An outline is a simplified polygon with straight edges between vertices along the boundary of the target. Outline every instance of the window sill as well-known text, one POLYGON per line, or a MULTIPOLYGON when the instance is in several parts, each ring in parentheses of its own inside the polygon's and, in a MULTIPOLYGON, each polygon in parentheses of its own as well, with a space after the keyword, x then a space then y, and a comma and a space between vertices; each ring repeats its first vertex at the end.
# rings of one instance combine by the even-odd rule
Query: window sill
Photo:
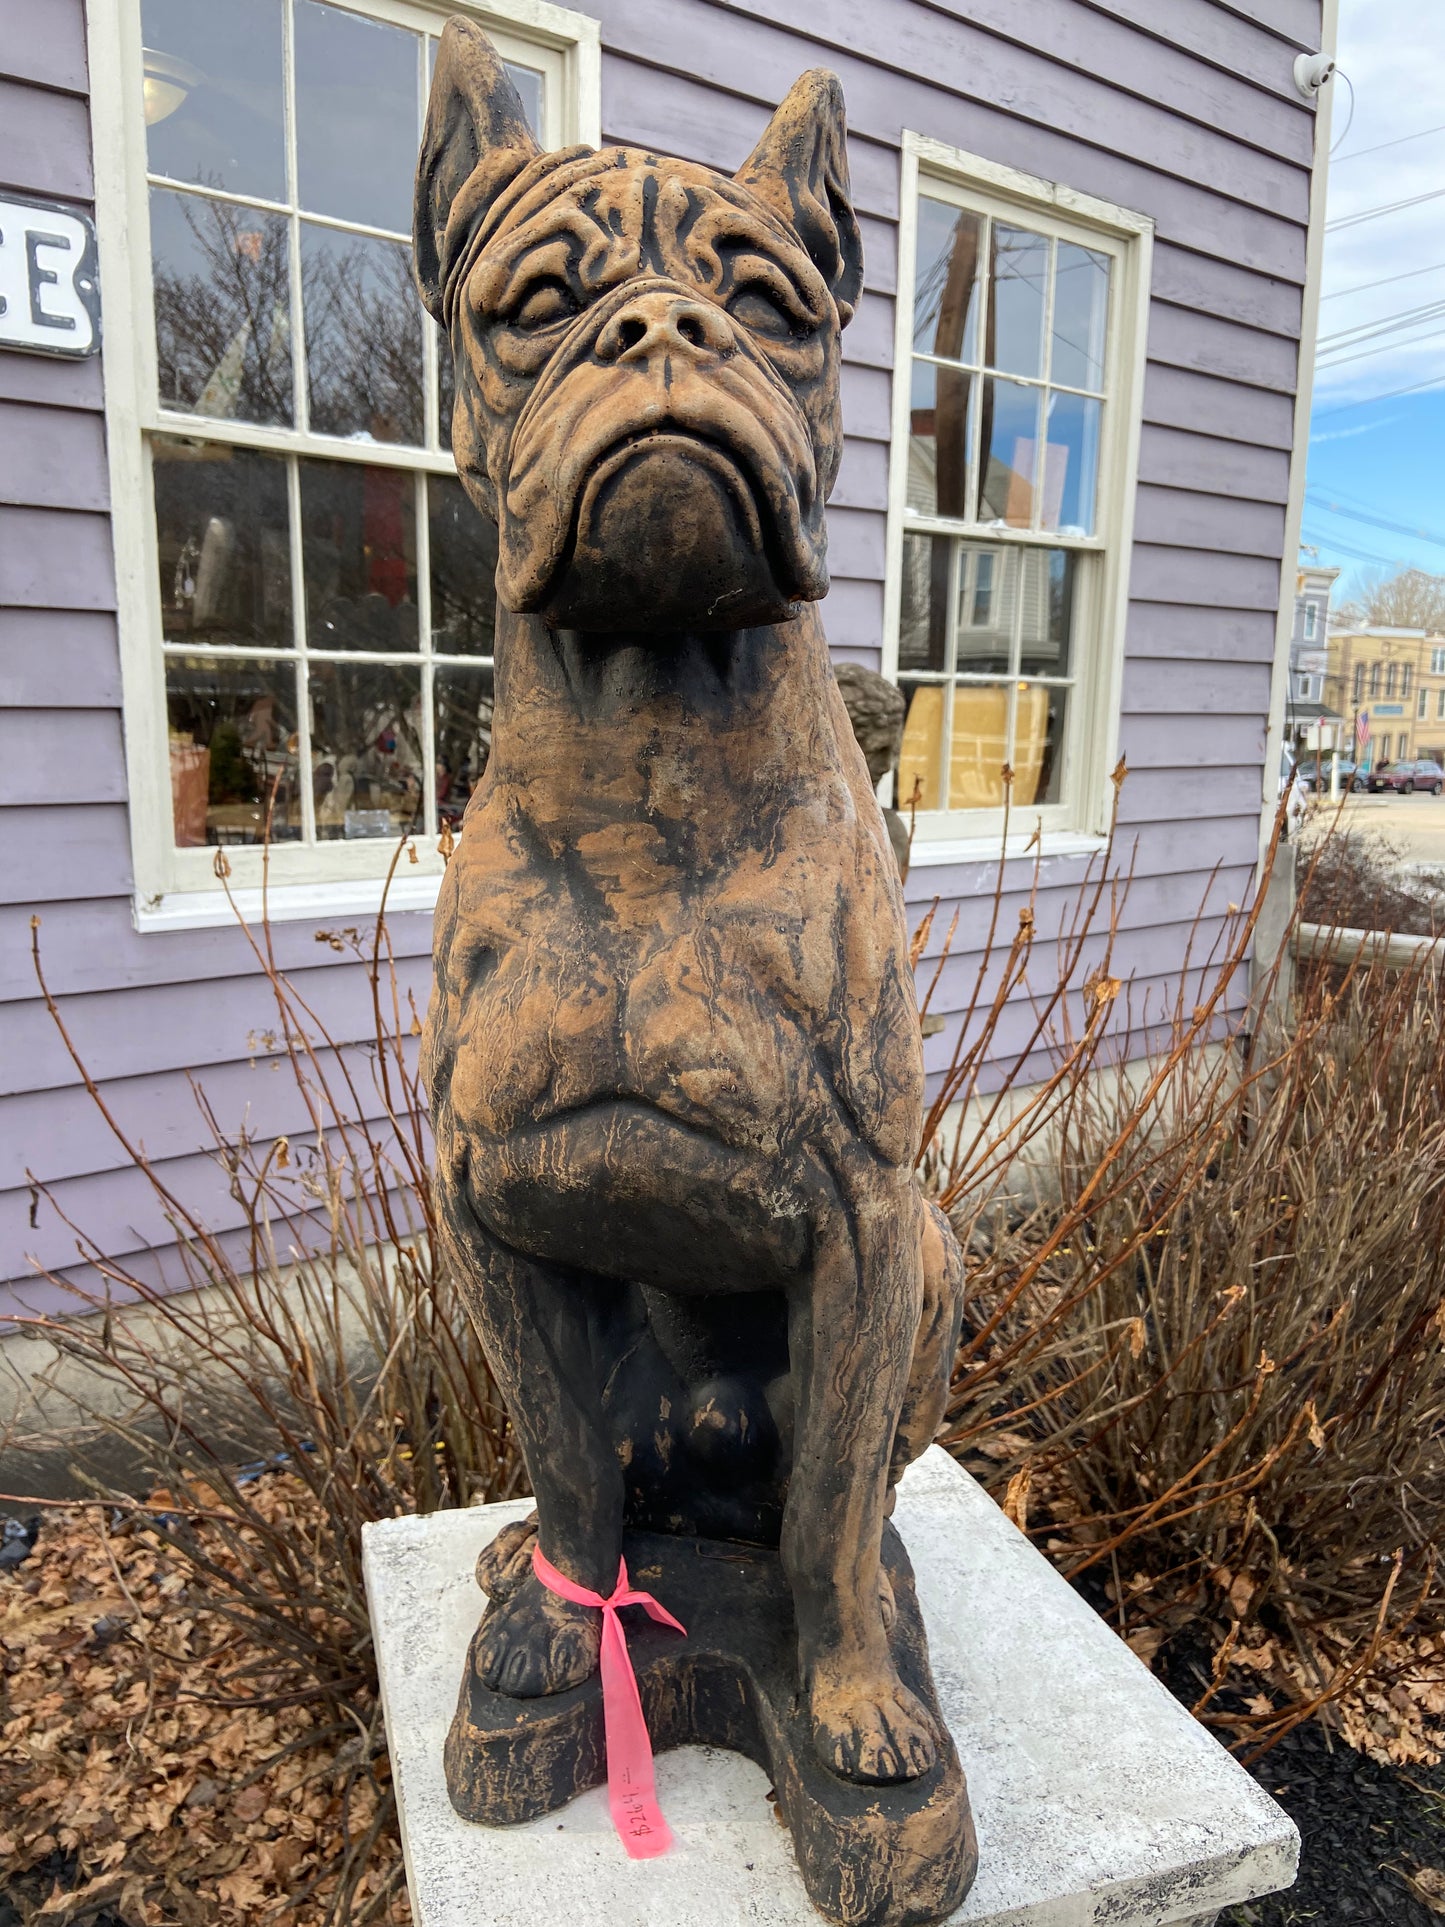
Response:
MULTIPOLYGON (((134 924, 141 933, 192 930, 235 925, 238 914, 251 926, 262 921, 263 894, 260 888, 237 888, 228 895, 220 889, 175 892, 134 906, 134 924)), ((271 923, 305 920, 328 921, 338 918, 375 918, 381 907, 384 879, 373 878, 331 883, 274 885, 265 893, 265 909, 271 923)), ((433 912, 441 878, 435 872, 415 877, 395 876, 386 895, 387 915, 433 912)))
MULTIPOLYGON (((1095 856, 1107 849, 1108 839, 1105 835, 1071 831, 1042 831, 1037 837, 1033 829, 1010 834, 1001 851, 1006 861, 1095 856)), ((915 837, 910 858, 910 874, 925 868, 994 862, 1000 857, 1000 839, 997 835, 985 834, 972 837, 915 837)))

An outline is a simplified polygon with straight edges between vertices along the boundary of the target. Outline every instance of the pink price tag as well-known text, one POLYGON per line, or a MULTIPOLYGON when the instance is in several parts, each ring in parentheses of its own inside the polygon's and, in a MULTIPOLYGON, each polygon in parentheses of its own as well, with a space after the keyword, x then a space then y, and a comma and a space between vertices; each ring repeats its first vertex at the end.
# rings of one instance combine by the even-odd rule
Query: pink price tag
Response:
POLYGON ((625 1560, 620 1561, 618 1585, 609 1599, 567 1580, 545 1557, 535 1543, 531 1562, 537 1577, 546 1588, 573 1603, 600 1609, 603 1614, 600 1661, 610 1808, 614 1825, 630 1857, 642 1859, 660 1856, 672 1843, 672 1836, 657 1804, 653 1757, 636 1679, 618 1609, 626 1605, 641 1605, 654 1620, 685 1634, 685 1628, 649 1594, 630 1589, 625 1560))

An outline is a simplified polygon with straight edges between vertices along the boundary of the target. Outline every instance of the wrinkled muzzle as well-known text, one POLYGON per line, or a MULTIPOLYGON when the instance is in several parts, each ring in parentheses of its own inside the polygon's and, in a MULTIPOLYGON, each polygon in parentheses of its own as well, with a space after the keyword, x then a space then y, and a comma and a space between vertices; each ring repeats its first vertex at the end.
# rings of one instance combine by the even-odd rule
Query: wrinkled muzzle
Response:
POLYGON ((589 310, 565 336, 517 419, 498 491, 500 540, 499 593, 504 604, 516 612, 537 611, 557 626, 607 630, 649 624, 730 628, 785 619, 797 602, 820 599, 828 588, 823 493, 809 424, 799 400, 722 307, 658 276, 630 283, 589 310))

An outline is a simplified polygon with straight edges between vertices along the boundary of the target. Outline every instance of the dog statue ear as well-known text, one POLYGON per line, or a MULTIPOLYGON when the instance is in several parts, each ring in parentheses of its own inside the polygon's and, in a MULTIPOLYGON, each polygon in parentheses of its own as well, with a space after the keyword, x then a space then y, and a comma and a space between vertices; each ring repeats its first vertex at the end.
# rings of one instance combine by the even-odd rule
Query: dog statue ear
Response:
POLYGON ((433 318, 445 325, 443 307, 448 278, 477 226, 500 193, 541 153, 518 95, 493 44, 481 30, 463 18, 450 18, 442 32, 429 98, 414 193, 415 275, 424 304, 433 318))
POLYGON ((843 325, 851 318, 863 286, 862 237, 851 202, 846 146, 846 118, 841 85, 836 75, 823 68, 802 74, 777 109, 749 159, 735 177, 793 228, 831 289, 843 325))

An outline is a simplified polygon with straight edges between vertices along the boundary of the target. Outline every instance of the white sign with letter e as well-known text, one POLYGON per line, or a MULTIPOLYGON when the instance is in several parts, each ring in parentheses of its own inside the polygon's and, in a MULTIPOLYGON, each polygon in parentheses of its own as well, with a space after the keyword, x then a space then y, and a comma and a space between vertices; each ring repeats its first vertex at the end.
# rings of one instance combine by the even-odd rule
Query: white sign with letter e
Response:
POLYGON ((100 318, 94 225, 87 214, 57 204, 0 197, 0 346, 76 358, 97 354, 100 346, 100 318))

